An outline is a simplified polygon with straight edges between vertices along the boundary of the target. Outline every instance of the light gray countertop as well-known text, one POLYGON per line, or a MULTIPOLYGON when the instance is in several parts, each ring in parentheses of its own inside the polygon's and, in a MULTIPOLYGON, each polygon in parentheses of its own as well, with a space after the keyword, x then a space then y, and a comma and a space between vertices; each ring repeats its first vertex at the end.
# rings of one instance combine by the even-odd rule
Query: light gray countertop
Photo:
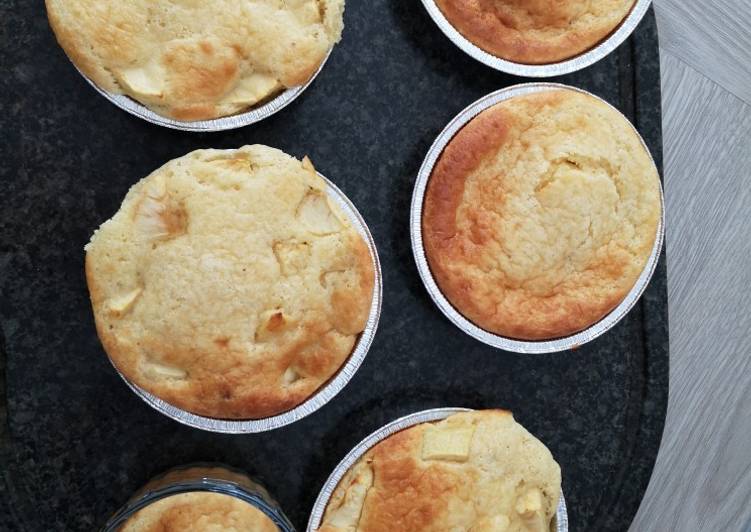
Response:
POLYGON ((652 480, 631 531, 751 531, 751 289, 751 2, 747 0, 655 0, 661 48, 667 215, 667 244, 671 347, 670 400, 664 436, 652 480))

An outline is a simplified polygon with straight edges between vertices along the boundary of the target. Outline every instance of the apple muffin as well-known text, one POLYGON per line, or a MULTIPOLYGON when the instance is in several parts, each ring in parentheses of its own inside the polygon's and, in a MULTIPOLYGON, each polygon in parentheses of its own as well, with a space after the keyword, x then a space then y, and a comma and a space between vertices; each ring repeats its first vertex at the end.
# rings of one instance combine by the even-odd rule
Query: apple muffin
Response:
POLYGON ((148 505, 133 515, 119 528, 119 532, 183 532, 189 530, 195 532, 279 532, 279 529, 270 518, 261 511, 250 504, 230 495, 205 491, 185 493, 169 496, 148 505))
POLYGON ((86 274, 99 337, 115 366, 129 381, 173 405, 195 414, 222 419, 256 419, 284 412, 304 402, 338 372, 350 354, 369 317, 374 285, 373 259, 367 244, 342 212, 328 200, 326 185, 307 158, 302 162, 275 149, 257 145, 228 151, 200 150, 170 162, 132 187, 118 212, 96 231, 86 249, 86 274))
POLYGON ((378 532, 389 530, 420 532, 443 532, 451 530, 549 532, 557 510, 561 492, 561 472, 550 451, 515 420, 509 411, 489 410, 455 414, 440 422, 416 425, 399 432, 378 443, 357 461, 336 487, 326 508, 320 532, 378 532))
POLYGON ((79 70, 99 87, 110 93, 127 95, 161 115, 183 121, 211 119, 236 114, 265 101, 285 89, 303 85, 315 74, 331 49, 340 39, 343 27, 344 0, 204 0, 200 1, 134 0, 46 0, 48 18, 60 44, 79 70))
POLYGON ((561 61, 582 54, 595 46, 616 30, 631 11, 636 0, 598 0, 594 2, 587 0, 436 0, 436 4, 450 23, 468 40, 485 51, 495 56, 512 62, 528 64, 543 64, 561 61))
POLYGON ((610 312, 629 294, 647 265, 655 243, 662 210, 659 174, 637 131, 619 112, 595 97, 568 89, 553 89, 512 98, 483 111, 460 130, 443 151, 429 179, 424 202, 422 229, 426 256, 437 285, 455 309, 479 327, 505 337, 526 340, 545 340, 567 336, 592 326, 610 312))

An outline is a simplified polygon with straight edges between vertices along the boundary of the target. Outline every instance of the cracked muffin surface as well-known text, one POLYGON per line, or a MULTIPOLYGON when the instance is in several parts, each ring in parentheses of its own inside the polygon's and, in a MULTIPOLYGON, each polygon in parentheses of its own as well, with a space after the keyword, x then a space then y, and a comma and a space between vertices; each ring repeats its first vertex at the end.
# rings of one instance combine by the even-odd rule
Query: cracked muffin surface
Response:
POLYGON ((514 420, 510 411, 486 410, 455 414, 439 422, 416 425, 390 436, 377 444, 358 460, 336 487, 326 508, 320 532, 377 532, 388 530, 423 532, 465 531, 470 532, 549 532, 557 509, 561 491, 561 472, 549 449, 514 420))
POLYGON ((566 88, 510 98, 482 112, 455 135, 443 151, 430 177, 425 196, 422 225, 425 250, 430 269, 441 291, 458 311, 481 328, 506 337, 530 340, 552 339, 572 334, 595 324, 621 302, 635 284, 646 265, 654 245, 661 214, 659 175, 646 149, 630 123, 612 107, 593 97, 566 88))
POLYGON ((617 29, 633 8, 635 0, 435 0, 446 18, 464 37, 487 52, 501 58, 519 63, 540 64, 556 62, 571 58, 591 49, 617 29))
POLYGON ((162 115, 182 121, 210 119, 239 113, 275 95, 285 89, 305 84, 316 72, 330 50, 340 39, 343 26, 344 0, 50 0, 46 1, 49 20, 60 44, 77 67, 99 87, 111 93, 127 95, 162 115))
POLYGON ((200 150, 170 162, 133 186, 116 215, 97 230, 86 248, 86 274, 100 340, 115 365, 132 383, 189 412, 216 418, 253 419, 281 413, 302 403, 337 373, 350 354, 369 316, 374 284, 373 258, 364 240, 340 210, 328 200, 325 185, 308 159, 300 161, 272 148, 256 145, 234 150, 200 150))
POLYGON ((182 532, 186 531, 199 532, 280 532, 278 528, 271 519, 260 510, 248 503, 229 495, 207 492, 190 492, 167 497, 152 503, 140 510, 131 517, 119 528, 119 532, 182 532))

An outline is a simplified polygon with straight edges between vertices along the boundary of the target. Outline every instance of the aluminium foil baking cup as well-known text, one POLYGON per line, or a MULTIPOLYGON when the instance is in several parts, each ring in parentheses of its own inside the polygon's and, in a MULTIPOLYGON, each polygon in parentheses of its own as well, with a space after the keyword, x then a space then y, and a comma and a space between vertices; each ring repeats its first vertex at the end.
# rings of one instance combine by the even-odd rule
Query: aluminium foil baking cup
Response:
MULTIPOLYGON (((564 338, 540 341, 522 341, 493 334, 475 325, 454 308, 440 290, 431 272, 424 249, 422 233, 422 212, 426 188, 434 167, 444 149, 457 132, 481 112, 499 103, 514 97, 554 89, 572 90, 591 96, 610 105, 600 98, 584 90, 562 84, 538 82, 517 85, 491 93, 472 104, 455 117, 437 138, 431 147, 419 171, 412 199, 410 224, 413 253, 419 273, 431 298, 450 321, 467 334, 493 347, 522 354, 538 354, 558 352, 577 348, 597 338, 615 326, 633 307, 644 292, 654 273, 663 248, 665 219, 664 197, 661 183, 659 184, 661 209, 661 214, 652 251, 643 271, 630 291, 618 306, 598 322, 584 330, 564 338)), ((640 134, 632 125, 633 129, 657 170, 649 149, 640 134)), ((623 119, 630 123, 624 115, 623 119)))
MULTIPOLYGON (((316 532, 321 525, 325 511, 329 501, 340 481, 353 465, 366 453, 373 447, 393 434, 418 424, 440 421, 454 414, 472 411, 466 408, 447 407, 427 410, 411 414, 398 419, 384 426, 370 435, 353 448, 337 466, 326 481, 316 500, 308 522, 307 532, 316 532)), ((561 494, 553 530, 557 532, 568 532, 568 516, 564 496, 561 494)))
POLYGON ((629 14, 615 31, 608 37, 593 48, 573 58, 554 63, 536 65, 512 62, 498 57, 483 50, 464 37, 446 18, 434 0, 421 0, 433 20, 447 37, 463 51, 475 59, 494 69, 521 77, 536 77, 540 78, 558 76, 574 72, 587 67, 599 61, 611 53, 631 35, 646 14, 653 0, 638 0, 629 14))
POLYGON ((258 433, 273 430, 290 424, 311 414, 326 404, 345 387, 360 367, 370 348, 376 332, 381 312, 383 291, 382 274, 380 262, 375 242, 364 219, 349 199, 335 184, 319 173, 327 186, 328 198, 339 207, 365 241, 370 251, 375 278, 371 307, 364 331, 360 334, 351 354, 345 363, 331 379, 303 403, 290 410, 271 417, 247 420, 230 420, 204 417, 181 409, 166 402, 141 388, 132 382, 113 365, 118 373, 132 390, 149 405, 166 416, 187 426, 211 432, 234 434, 258 433))
POLYGON ((217 132, 240 128, 256 123, 278 112, 287 106, 300 96, 312 83, 321 71, 331 54, 333 47, 327 54, 318 69, 310 79, 303 85, 286 89, 273 98, 260 105, 254 106, 248 110, 239 114, 209 120, 197 121, 180 121, 160 115, 137 101, 126 95, 110 93, 101 88, 76 67, 79 72, 94 89, 119 108, 135 116, 157 125, 178 130, 192 132, 217 132))
POLYGON ((117 532, 137 512, 161 500, 172 496, 190 493, 210 492, 234 497, 256 508, 266 515, 277 527, 280 532, 296 532, 294 527, 284 513, 276 500, 274 500, 265 488, 256 482, 244 472, 222 464, 198 463, 174 468, 154 478, 134 494, 123 507, 114 514, 102 528, 100 532, 117 532))

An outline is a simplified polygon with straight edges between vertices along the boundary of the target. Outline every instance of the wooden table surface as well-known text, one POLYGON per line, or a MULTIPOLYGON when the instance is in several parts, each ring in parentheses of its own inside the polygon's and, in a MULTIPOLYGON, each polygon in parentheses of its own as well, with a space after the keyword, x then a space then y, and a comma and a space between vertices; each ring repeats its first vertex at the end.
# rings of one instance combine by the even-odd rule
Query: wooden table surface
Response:
POLYGON ((751 532, 751 0, 655 0, 661 48, 667 215, 667 247, 671 345, 670 400, 663 442, 651 482, 631 531, 751 532))

